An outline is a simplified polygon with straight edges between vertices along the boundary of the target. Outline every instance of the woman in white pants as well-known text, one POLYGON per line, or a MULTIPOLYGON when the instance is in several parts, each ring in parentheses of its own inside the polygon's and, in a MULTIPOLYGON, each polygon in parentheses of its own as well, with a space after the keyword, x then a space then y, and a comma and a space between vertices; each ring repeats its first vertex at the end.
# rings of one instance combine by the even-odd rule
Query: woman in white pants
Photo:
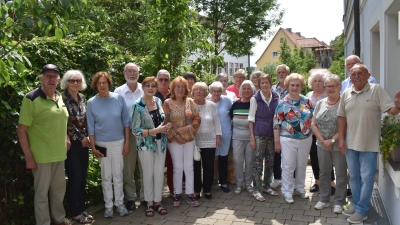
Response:
POLYGON ((309 197, 305 190, 305 176, 308 157, 312 140, 311 135, 311 122, 313 110, 310 100, 300 93, 306 84, 303 75, 292 73, 285 79, 284 83, 285 87, 289 90, 289 94, 280 101, 275 111, 274 120, 274 137, 275 151, 278 152, 282 151, 282 193, 284 196, 286 202, 290 204, 294 203, 293 196, 294 189, 296 189, 296 194, 301 196, 301 198, 308 199, 309 197), (295 178, 292 176, 295 171, 295 178))
POLYGON ((154 208, 161 215, 167 214, 167 210, 161 205, 164 176, 165 153, 167 145, 166 133, 171 126, 170 124, 164 124, 165 116, 162 107, 162 103, 160 99, 154 96, 157 91, 157 79, 154 77, 148 77, 143 80, 142 87, 145 95, 133 104, 132 127, 132 133, 135 135, 136 139, 138 154, 143 172, 143 185, 145 201, 147 201, 147 208, 144 214, 148 217, 154 216, 154 208))
POLYGON ((185 182, 186 186, 185 191, 188 196, 187 202, 192 206, 199 206, 199 204, 194 193, 194 177, 193 162, 194 138, 199 128, 201 120, 197 107, 193 100, 187 97, 189 93, 188 82, 182 76, 177 77, 170 83, 171 97, 164 102, 163 109, 165 113, 165 122, 171 122, 172 128, 167 132, 168 146, 171 156, 173 164, 173 179, 174 185, 173 206, 177 207, 181 205, 180 198, 182 191, 182 181, 183 171, 185 174, 186 180, 185 182))

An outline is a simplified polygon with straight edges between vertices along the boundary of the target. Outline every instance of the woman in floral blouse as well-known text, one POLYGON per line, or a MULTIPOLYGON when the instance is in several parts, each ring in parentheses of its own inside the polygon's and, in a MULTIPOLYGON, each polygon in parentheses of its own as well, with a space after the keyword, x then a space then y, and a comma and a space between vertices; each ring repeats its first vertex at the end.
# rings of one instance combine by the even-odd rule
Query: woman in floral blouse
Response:
POLYGON ((68 178, 68 183, 67 190, 68 202, 70 207, 72 219, 81 224, 90 223, 95 218, 87 213, 85 207, 85 197, 86 179, 88 170, 89 150, 90 141, 89 141, 87 128, 86 109, 86 101, 84 95, 78 92, 87 88, 84 76, 80 70, 69 70, 64 75, 61 81, 61 89, 65 90, 62 96, 64 102, 67 108, 69 115, 67 129, 67 133, 71 141, 71 145, 70 149, 67 153, 67 158, 65 162, 65 167, 68 178))
POLYGON ((161 205, 164 176, 165 151, 167 146, 167 141, 165 133, 170 129, 171 124, 164 124, 165 115, 162 107, 162 103, 160 99, 154 96, 157 91, 157 79, 154 77, 148 77, 143 80, 142 87, 145 95, 133 104, 132 127, 132 131, 136 138, 138 153, 143 172, 143 184, 145 200, 147 203, 146 216, 150 217, 154 216, 154 205, 157 212, 161 215, 167 214, 167 210, 161 205))
POLYGON ((300 74, 292 73, 285 79, 284 83, 285 87, 289 90, 289 94, 280 101, 275 111, 274 120, 274 137, 275 151, 278 152, 282 151, 282 193, 284 196, 286 202, 290 204, 294 203, 293 196, 294 189, 296 189, 296 195, 300 195, 301 198, 308 199, 309 197, 305 190, 305 178, 308 156, 312 140, 311 135, 311 121, 313 110, 311 102, 307 97, 300 94, 305 85, 304 77, 300 74), (292 176, 295 171, 295 178, 292 176))

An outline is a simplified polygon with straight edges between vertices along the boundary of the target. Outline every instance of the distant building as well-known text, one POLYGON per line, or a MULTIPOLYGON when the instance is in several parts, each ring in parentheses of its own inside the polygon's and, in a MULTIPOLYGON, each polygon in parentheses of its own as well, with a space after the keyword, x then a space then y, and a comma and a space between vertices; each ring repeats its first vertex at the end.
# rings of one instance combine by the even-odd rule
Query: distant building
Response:
POLYGON ((260 69, 265 66, 269 62, 278 62, 279 58, 280 42, 282 38, 285 38, 289 47, 293 50, 296 45, 300 49, 302 48, 311 50, 317 59, 319 63, 319 67, 324 68, 328 68, 332 61, 332 49, 324 41, 320 41, 316 38, 306 38, 302 36, 300 32, 292 32, 292 28, 280 28, 271 41, 261 56, 256 62, 257 68, 260 69))

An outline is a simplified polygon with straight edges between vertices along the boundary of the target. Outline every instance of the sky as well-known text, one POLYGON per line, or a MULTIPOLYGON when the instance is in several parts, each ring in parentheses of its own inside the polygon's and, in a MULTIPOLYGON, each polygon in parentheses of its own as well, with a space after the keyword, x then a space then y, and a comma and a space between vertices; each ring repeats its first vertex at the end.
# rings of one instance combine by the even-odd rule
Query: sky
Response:
POLYGON ((255 63, 260 57, 268 45, 270 41, 279 29, 280 27, 285 28, 292 28, 292 32, 300 32, 303 37, 310 38, 314 37, 321 41, 323 41, 329 45, 330 41, 332 40, 341 33, 344 27, 342 19, 343 17, 343 0, 277 0, 281 8, 285 9, 285 14, 281 25, 277 27, 273 27, 272 30, 275 31, 266 41, 253 40, 256 42, 256 46, 252 50, 254 55, 250 57, 250 62, 252 66, 256 66, 255 63))

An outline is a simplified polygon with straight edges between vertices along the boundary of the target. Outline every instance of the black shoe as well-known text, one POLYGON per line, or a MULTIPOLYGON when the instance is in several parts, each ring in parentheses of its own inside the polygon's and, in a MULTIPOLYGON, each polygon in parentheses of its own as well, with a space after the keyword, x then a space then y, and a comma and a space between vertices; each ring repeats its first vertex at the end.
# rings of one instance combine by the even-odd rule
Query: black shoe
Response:
POLYGON ((336 188, 332 186, 331 187, 331 196, 334 196, 335 194, 336 188))
POLYGON ((310 189, 310 192, 318 192, 319 190, 319 185, 318 184, 314 184, 310 189))
POLYGON ((197 197, 194 198, 198 201, 200 198, 201 197, 200 194, 195 194, 197 193, 193 194, 197 197))
POLYGON ((226 193, 230 192, 230 190, 228 186, 222 186, 221 184, 220 188, 226 193))
POLYGON ((347 193, 346 196, 347 198, 351 198, 352 197, 352 193, 351 189, 347 189, 347 193))
POLYGON ((147 201, 141 201, 140 207, 141 206, 145 206, 143 207, 147 208, 147 201))
POLYGON ((132 211, 136 209, 135 202, 136 201, 127 201, 126 207, 128 211, 132 211))
POLYGON ((205 198, 210 200, 211 198, 212 200, 212 196, 211 193, 209 194, 204 194, 204 196, 205 198))

